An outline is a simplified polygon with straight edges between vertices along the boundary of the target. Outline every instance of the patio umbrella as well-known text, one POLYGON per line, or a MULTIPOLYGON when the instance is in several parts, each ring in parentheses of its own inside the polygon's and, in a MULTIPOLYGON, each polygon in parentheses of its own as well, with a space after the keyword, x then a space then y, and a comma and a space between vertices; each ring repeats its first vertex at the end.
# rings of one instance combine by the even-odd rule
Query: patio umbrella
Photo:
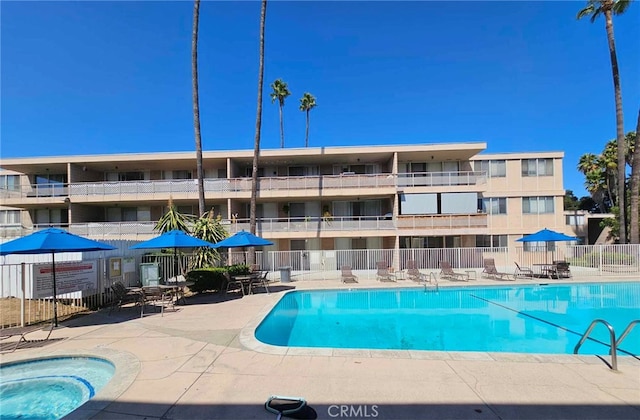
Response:
POLYGON ((257 236, 249 232, 242 230, 230 237, 216 243, 211 247, 216 248, 230 248, 247 247, 264 246, 273 245, 274 243, 270 241, 257 236))
MULTIPOLYGON (((257 236, 247 231, 242 230, 231 236, 213 245, 213 248, 239 248, 274 245, 274 243, 270 241, 257 236)), ((245 264, 246 262, 246 254, 245 256, 245 264)))
POLYGON ((178 269, 177 258, 177 248, 184 248, 214 247, 214 244, 192 236, 180 230, 172 230, 152 239, 140 243, 130 247, 130 249, 156 249, 173 248, 174 252, 174 273, 177 273, 178 269))
POLYGON ((551 230, 545 228, 539 231, 532 234, 526 235, 520 238, 515 241, 522 242, 545 242, 545 250, 546 248, 546 243, 551 242, 560 242, 577 241, 578 239, 577 237, 573 237, 562 233, 551 230))
POLYGON ((104 250, 112 250, 117 248, 107 244, 96 241, 72 234, 64 230, 56 228, 48 228, 8 242, 0 244, 0 255, 19 254, 41 254, 52 253, 52 276, 54 308, 54 326, 58 327, 57 310, 57 298, 55 260, 55 253, 60 252, 84 252, 104 250))

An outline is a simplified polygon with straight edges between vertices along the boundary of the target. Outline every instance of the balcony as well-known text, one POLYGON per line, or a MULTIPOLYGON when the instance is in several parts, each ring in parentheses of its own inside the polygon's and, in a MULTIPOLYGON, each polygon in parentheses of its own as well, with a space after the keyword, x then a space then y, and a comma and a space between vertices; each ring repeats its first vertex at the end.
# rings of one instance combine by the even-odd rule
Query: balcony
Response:
MULTIPOLYGON (((337 217, 331 217, 281 218, 264 218, 257 220, 256 229, 258 233, 298 232, 341 231, 341 232, 371 230, 389 230, 393 231, 396 229, 394 221, 390 218, 385 216, 337 217)), ((249 219, 238 219, 232 223, 224 225, 232 233, 242 230, 250 231, 250 226, 249 219)))
POLYGON ((459 172, 433 172, 411 173, 402 173, 398 174, 397 187, 422 187, 445 186, 466 186, 483 185, 487 183, 486 172, 476 171, 461 171, 459 172))
POLYGON ((452 215, 448 214, 399 216, 396 221, 397 229, 400 230, 449 229, 475 229, 488 227, 488 216, 484 213, 470 214, 452 215))

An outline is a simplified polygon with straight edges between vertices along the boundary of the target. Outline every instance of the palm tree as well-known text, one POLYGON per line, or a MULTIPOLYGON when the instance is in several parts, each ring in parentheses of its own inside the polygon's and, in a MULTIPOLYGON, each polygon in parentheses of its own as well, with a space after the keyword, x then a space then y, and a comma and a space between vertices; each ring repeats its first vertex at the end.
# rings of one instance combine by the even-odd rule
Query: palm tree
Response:
POLYGON ((279 103, 280 132, 281 140, 281 148, 284 148, 284 136, 283 113, 283 108, 285 103, 285 99, 291 94, 287 87, 287 83, 281 79, 277 79, 270 85, 272 89, 271 98, 273 104, 277 99, 279 103))
MULTIPOLYGON (((257 95, 257 109, 255 133, 253 162, 252 169, 252 180, 250 204, 250 233, 256 234, 256 211, 257 189, 257 182, 258 166, 260 147, 262 105, 264 70, 264 54, 265 32, 266 14, 267 0, 262 0, 260 20, 259 60, 258 90, 257 95)), ((249 248, 247 263, 252 265, 255 261, 255 248, 249 248)))
POLYGON ((200 0, 194 0, 192 36, 192 86, 193 108, 195 139, 196 152, 199 207, 199 215, 203 215, 205 211, 204 174, 203 167, 202 146, 200 124, 199 107, 198 74, 198 61, 197 56, 198 40, 199 18, 199 10, 200 0))
POLYGON ((168 203, 166 212, 158 221, 154 227, 154 230, 164 233, 174 230, 180 230, 190 234, 191 226, 194 220, 193 216, 184 214, 179 212, 173 202, 172 198, 170 196, 168 203))
POLYGON ((634 143, 632 144, 633 148, 631 163, 630 196, 630 243, 635 244, 640 244, 640 177, 640 109, 639 111, 634 143))
POLYGON ((620 79, 615 44, 613 25, 613 14, 618 15, 624 13, 630 4, 632 0, 588 0, 586 7, 579 11, 577 15, 578 20, 589 15, 592 23, 603 13, 605 17, 605 26, 607 34, 610 56, 614 87, 616 119, 617 158, 618 166, 617 170, 618 186, 618 205, 620 212, 620 243, 626 243, 625 191, 625 181, 626 177, 625 168, 625 145, 622 102, 620 79))
POLYGON ((309 116, 310 112, 316 105, 316 99, 311 93, 305 92, 300 100, 300 107, 299 107, 301 111, 306 112, 306 120, 305 143, 305 147, 308 147, 309 122, 309 116))
MULTIPOLYGON (((212 243, 216 243, 228 237, 228 232, 222 224, 222 219, 220 215, 215 216, 212 208, 207 214, 194 221, 193 226, 193 236, 212 243)), ((220 260, 220 255, 216 249, 208 248, 199 248, 195 253, 191 268, 194 269, 215 266, 216 262, 220 260)))

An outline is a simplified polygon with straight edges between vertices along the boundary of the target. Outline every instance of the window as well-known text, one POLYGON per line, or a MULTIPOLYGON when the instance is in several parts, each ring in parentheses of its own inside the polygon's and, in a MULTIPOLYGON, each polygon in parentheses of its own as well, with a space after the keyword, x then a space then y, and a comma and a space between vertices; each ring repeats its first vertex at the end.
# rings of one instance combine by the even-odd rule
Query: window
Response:
POLYGON ((20 210, 0 210, 0 225, 20 225, 20 210))
POLYGON ((187 170, 174 170, 173 173, 173 179, 192 179, 192 172, 187 170))
POLYGON ((506 198, 483 198, 481 201, 481 210, 486 213, 494 215, 501 214, 507 214, 507 203, 506 198))
POLYGON ((554 197, 523 197, 523 201, 522 205, 523 209, 523 214, 537 214, 554 213, 554 197))
POLYGON ((20 188, 20 182, 19 175, 0 175, 0 189, 12 191, 18 191, 20 188))
POLYGON ((488 247, 492 248, 501 247, 508 247, 507 240, 507 235, 476 235, 476 247, 488 247))
POLYGON ((575 226, 583 226, 585 223, 585 216, 583 215, 566 215, 565 217, 566 221, 566 225, 575 226))
POLYGON ((522 177, 547 176, 553 176, 553 159, 527 159, 522 161, 522 177))
POLYGON ((475 171, 482 172, 486 172, 489 178, 506 177, 506 160, 486 160, 484 161, 475 161, 475 171))
POLYGON ((523 242, 523 250, 529 252, 551 252, 555 251, 555 242, 547 242, 541 241, 543 242, 523 242))

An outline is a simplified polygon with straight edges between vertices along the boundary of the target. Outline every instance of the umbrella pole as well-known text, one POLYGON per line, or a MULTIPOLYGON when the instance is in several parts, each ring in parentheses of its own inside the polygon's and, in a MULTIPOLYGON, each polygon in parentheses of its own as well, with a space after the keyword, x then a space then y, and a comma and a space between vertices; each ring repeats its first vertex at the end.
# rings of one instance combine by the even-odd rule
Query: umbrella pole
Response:
POLYGON ((54 322, 54 326, 58 328, 57 306, 57 291, 56 284, 55 263, 55 253, 52 253, 52 268, 53 290, 53 300, 54 322))
POLYGON ((178 262, 177 247, 174 247, 174 278, 175 276, 177 282, 178 278, 177 280, 178 275, 178 262))

